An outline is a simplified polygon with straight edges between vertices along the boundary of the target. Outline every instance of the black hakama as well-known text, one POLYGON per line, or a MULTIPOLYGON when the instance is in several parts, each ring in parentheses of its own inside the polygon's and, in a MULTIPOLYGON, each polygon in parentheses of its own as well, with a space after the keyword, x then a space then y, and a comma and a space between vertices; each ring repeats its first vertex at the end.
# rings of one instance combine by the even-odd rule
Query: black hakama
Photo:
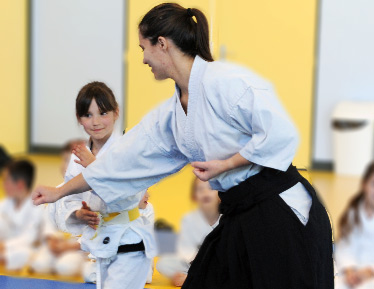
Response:
POLYGON ((319 200, 314 189, 306 179, 301 176, 295 167, 291 165, 286 172, 265 168, 258 174, 249 178, 226 192, 220 192, 222 217, 219 224, 206 238, 190 268, 188 276, 182 289, 198 289, 202 288, 229 289, 334 289, 334 283, 332 231, 327 212, 319 200), (281 193, 299 183, 303 184, 312 197, 312 204, 307 225, 303 225, 295 214, 279 195, 281 193))

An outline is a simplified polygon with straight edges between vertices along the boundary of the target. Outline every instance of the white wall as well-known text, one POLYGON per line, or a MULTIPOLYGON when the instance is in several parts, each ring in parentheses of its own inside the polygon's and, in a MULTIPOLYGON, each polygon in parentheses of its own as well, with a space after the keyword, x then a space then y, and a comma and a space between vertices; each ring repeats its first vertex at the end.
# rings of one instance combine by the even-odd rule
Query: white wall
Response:
MULTIPOLYGON (((31 147, 47 146, 58 147, 71 138, 85 137, 83 131, 78 125, 75 116, 75 99, 80 88, 88 82, 95 80, 104 81, 113 91, 120 105, 122 116, 124 99, 123 83, 125 78, 123 71, 124 65, 123 61, 125 32, 125 0, 34 0, 32 1, 31 66, 31 147)), ((123 122, 122 118, 117 122, 121 127, 123 122)))
POLYGON ((331 119, 332 111, 338 102, 344 100, 374 100, 374 39, 373 35, 374 21, 374 1, 370 0, 320 0, 320 15, 319 55, 317 71, 317 81, 315 114, 314 153, 313 157, 314 161, 327 162, 332 161, 332 140, 331 119))

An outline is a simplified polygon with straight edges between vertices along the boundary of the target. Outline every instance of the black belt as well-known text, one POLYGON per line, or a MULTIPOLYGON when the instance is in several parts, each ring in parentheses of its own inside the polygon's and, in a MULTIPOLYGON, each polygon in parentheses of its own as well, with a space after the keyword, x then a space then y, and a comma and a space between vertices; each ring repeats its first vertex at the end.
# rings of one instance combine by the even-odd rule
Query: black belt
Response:
POLYGON ((119 246, 118 249, 117 253, 127 253, 132 252, 145 251, 145 247, 143 241, 140 242, 135 244, 128 244, 119 246))

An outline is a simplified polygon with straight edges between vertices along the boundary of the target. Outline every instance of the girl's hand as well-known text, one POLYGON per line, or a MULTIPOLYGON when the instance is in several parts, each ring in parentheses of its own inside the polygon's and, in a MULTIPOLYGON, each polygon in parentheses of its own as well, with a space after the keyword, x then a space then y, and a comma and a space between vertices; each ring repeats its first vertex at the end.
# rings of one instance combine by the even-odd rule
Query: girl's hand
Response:
POLYGON ((173 276, 172 281, 173 285, 177 287, 182 287, 187 277, 187 275, 183 273, 177 273, 173 276))
POLYGON ((77 145, 72 151, 72 153, 76 155, 79 159, 80 160, 73 160, 77 163, 81 165, 86 168, 87 166, 96 160, 96 158, 92 153, 92 152, 88 150, 86 146, 82 145, 77 145))
POLYGON ((213 161, 199 162, 192 162, 191 165, 194 169, 193 172, 199 179, 203 181, 207 181, 228 170, 227 161, 225 160, 211 160, 213 161))
POLYGON ((60 199, 64 195, 61 195, 61 192, 59 188, 43 186, 38 186, 32 193, 31 198, 32 196, 33 203, 34 205, 38 205, 46 203, 51 203, 55 202, 60 199))
POLYGON ((353 269, 349 269, 345 270, 344 274, 345 276, 345 283, 351 287, 354 287, 360 284, 361 283, 361 279, 357 271, 357 270, 353 269))
POLYGON ((93 212, 86 202, 82 201, 82 207, 81 209, 76 211, 75 214, 77 218, 87 223, 91 228, 96 229, 96 226, 99 224, 100 220, 95 212, 93 212))
POLYGON ((367 268, 363 268, 357 271, 357 273, 359 277, 362 282, 372 278, 374 277, 374 271, 369 267, 365 267, 367 268))

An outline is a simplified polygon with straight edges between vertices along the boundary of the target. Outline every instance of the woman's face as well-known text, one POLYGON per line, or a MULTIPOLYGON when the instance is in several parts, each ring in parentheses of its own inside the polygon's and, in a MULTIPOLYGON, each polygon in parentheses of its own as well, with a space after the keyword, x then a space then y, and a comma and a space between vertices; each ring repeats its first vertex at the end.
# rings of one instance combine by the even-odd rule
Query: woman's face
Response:
POLYGON ((118 112, 109 111, 109 112, 101 113, 99 108, 94 98, 91 103, 88 111, 86 115, 78 118, 79 123, 83 126, 87 134, 94 140, 101 140, 107 138, 112 134, 115 122, 118 117, 118 112))
POLYGON ((374 208, 374 174, 372 174, 369 178, 364 184, 363 186, 363 190, 365 193, 365 200, 368 205, 372 208, 374 208))
POLYGON ((169 58, 165 48, 166 43, 164 43, 165 38, 160 37, 160 41, 154 45, 152 45, 149 39, 143 37, 139 31, 139 45, 143 51, 143 63, 148 65, 151 69, 152 72, 157 80, 162 80, 166 79, 170 77, 168 72, 169 64, 169 58))

